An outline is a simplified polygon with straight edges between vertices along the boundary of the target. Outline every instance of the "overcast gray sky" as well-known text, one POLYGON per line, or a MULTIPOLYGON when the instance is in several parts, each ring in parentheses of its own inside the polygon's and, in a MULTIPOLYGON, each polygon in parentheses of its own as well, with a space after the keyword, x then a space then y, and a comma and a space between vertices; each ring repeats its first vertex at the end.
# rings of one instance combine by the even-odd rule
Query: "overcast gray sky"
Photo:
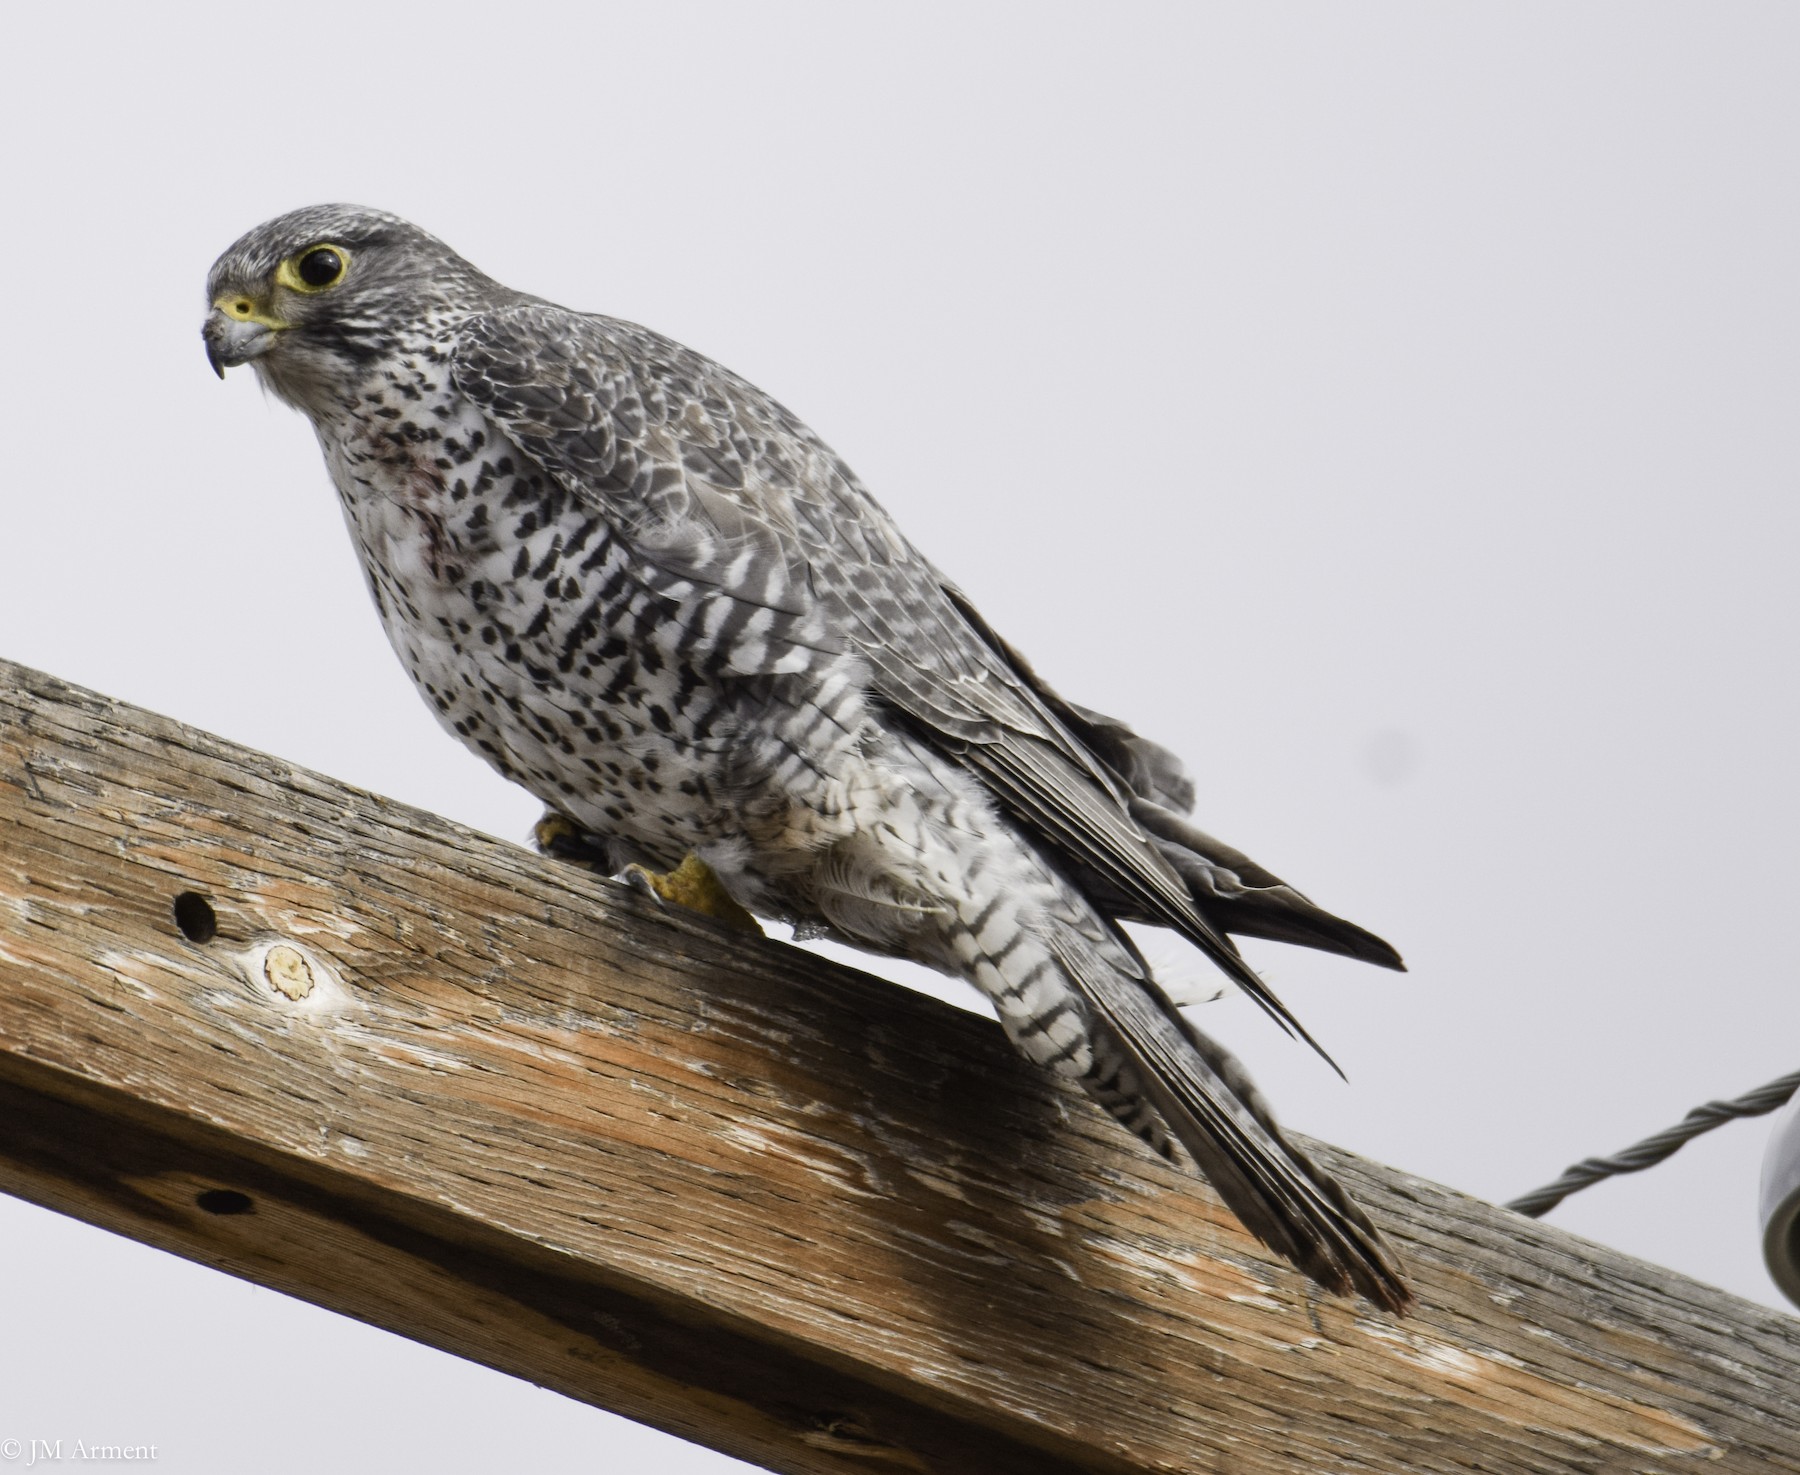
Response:
MULTIPOLYGON (((407 214, 511 286, 651 324, 735 367, 785 400, 839 448, 913 536, 1067 695, 1126 717, 1188 757, 1204 824, 1407 953, 1407 977, 1267 945, 1253 959, 1351 1075, 1348 1087, 1231 1000, 1212 1013, 1294 1126, 1473 1193, 1501 1199, 1800 1063, 1791 935, 1796 885, 1796 381, 1800 376, 1800 11, 1787 4, 1258 4, 1234 6, 569 5, 21 7, 9 16, 4 88, 6 537, 0 541, 0 653, 502 836, 522 838, 536 809, 438 731, 382 640, 308 426, 238 375, 216 384, 200 352, 201 283, 212 258, 251 224, 300 204, 343 198, 407 214)), ((0 1437, 157 1442, 165 1471, 725 1470, 731 1463, 484 1370, 6 1199, 0 1202, 0 1437)), ((1735 1126, 1642 1178, 1590 1190, 1551 1221, 1772 1305, 1753 1216, 1763 1124, 1735 1126)))

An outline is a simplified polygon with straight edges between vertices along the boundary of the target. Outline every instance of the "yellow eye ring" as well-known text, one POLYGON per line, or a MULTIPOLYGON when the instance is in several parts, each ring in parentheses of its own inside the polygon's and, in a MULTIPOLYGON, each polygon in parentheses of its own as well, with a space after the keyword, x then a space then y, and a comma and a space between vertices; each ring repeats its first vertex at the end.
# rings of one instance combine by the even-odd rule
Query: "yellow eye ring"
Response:
POLYGON ((314 293, 330 289, 343 281, 349 269, 350 255, 343 247, 329 243, 319 243, 311 246, 282 262, 276 273, 276 280, 280 285, 299 292, 314 293))

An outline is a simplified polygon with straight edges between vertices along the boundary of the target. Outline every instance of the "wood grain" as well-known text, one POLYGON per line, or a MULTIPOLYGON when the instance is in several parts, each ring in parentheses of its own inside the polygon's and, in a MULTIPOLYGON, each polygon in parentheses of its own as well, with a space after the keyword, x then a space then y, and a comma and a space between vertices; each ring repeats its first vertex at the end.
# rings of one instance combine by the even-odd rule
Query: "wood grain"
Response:
POLYGON ((1440 1187, 1320 1148, 1401 1246, 1422 1299, 1420 1314, 1400 1323, 1361 1304, 1321 1299, 1239 1230, 1205 1187, 1154 1159, 1086 1104, 1025 1068, 990 1023, 775 943, 725 932, 579 872, 24 669, 0 663, 0 1188, 781 1471, 1565 1472, 1800 1471, 1800 1323, 1440 1187))

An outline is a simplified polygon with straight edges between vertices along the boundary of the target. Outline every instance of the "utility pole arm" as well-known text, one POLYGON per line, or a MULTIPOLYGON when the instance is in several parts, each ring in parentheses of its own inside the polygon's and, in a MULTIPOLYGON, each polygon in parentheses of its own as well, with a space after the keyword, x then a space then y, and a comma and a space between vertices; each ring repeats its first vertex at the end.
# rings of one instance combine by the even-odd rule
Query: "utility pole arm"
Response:
POLYGON ((1397 1243, 1422 1304, 1408 1321, 1315 1294, 1241 1232, 1204 1185, 1150 1156, 1089 1104, 1018 1061, 993 1024, 782 945, 727 932, 588 875, 24 669, 0 663, 0 1189, 781 1471, 1041 1475, 1064 1471, 1399 1472, 1800 1472, 1800 1322, 1395 1171, 1318 1149, 1397 1243))

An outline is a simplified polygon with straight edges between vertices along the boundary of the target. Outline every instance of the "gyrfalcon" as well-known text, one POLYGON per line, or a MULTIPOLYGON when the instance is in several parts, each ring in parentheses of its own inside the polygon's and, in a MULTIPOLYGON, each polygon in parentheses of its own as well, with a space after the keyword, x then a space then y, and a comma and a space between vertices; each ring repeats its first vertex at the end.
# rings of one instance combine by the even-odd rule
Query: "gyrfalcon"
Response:
POLYGON ((570 310, 499 285, 423 230, 384 212, 337 205, 303 209, 256 227, 220 256, 208 279, 204 341, 215 369, 244 364, 313 422, 387 637, 443 725, 551 809, 540 836, 668 888, 667 874, 703 861, 733 906, 965 978, 989 999, 1018 1050, 1086 1092, 1160 1153, 1195 1163, 1246 1227, 1322 1285, 1402 1312, 1411 1299, 1394 1259, 1367 1216, 1282 1133, 1242 1067, 1174 1004, 1121 923, 1161 925, 1191 942, 1278 1021, 1305 1034, 1241 956, 1231 934, 1280 939, 1398 968, 1399 955, 1190 823, 1194 787, 1178 759, 1120 722, 1063 699, 983 617, 972 600, 919 553, 833 450, 780 403, 720 365, 639 325, 570 310))

